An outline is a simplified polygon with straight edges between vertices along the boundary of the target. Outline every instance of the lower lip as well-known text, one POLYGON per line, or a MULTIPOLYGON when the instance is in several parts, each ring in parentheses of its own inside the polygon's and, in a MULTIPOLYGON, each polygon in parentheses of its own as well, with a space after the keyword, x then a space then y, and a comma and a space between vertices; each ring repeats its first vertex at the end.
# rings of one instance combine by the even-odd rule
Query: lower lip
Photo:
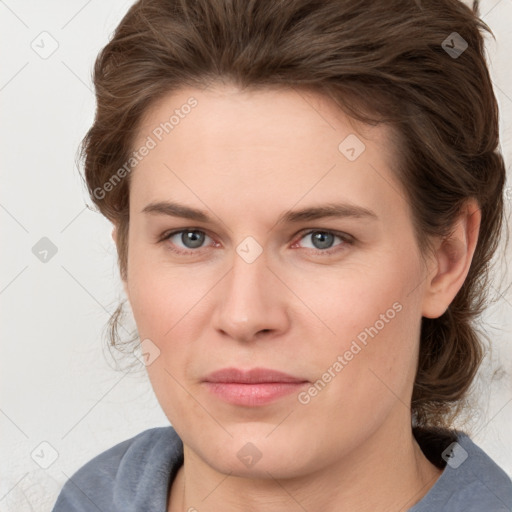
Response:
POLYGON ((249 384, 235 383, 222 383, 206 382, 204 383, 209 391, 225 401, 232 404, 252 407, 267 404, 292 393, 296 393, 302 388, 309 382, 299 382, 295 383, 283 382, 249 384))

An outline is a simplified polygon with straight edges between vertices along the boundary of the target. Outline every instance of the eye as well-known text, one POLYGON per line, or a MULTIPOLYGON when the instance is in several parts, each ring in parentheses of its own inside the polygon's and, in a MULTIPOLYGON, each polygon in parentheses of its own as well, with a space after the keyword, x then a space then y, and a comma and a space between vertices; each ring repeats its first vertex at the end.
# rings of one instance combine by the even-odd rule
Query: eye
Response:
MULTIPOLYGON (((330 254, 345 249, 347 244, 349 245, 353 243, 354 239, 348 234, 338 232, 315 229, 316 230, 310 230, 302 234, 300 240, 306 239, 309 237, 312 246, 306 248, 311 249, 321 254, 330 254), (333 244, 336 238, 342 241, 341 242, 333 246, 333 244)), ((297 241, 294 245, 295 247, 298 243, 297 241)))
MULTIPOLYGON (((354 243, 354 238, 345 233, 318 229, 312 229, 302 234, 299 240, 310 238, 312 246, 303 248, 314 250, 318 255, 325 255, 344 250, 346 246, 354 243), (333 245, 336 239, 340 239, 340 243, 333 245)), ((208 239, 212 240, 204 231, 192 228, 187 228, 164 234, 159 241, 164 242, 169 241, 169 248, 174 252, 185 255, 197 252, 204 247, 205 240, 208 239)), ((298 242, 295 242, 291 247, 298 247, 298 242)))
POLYGON ((169 240, 171 250, 180 254, 189 254, 193 252, 199 252, 195 249, 201 249, 206 238, 211 239, 204 231, 188 228, 190 229, 184 229, 165 234, 160 240, 161 242, 169 240), (186 250, 180 249, 180 244, 184 244, 182 245, 186 250))

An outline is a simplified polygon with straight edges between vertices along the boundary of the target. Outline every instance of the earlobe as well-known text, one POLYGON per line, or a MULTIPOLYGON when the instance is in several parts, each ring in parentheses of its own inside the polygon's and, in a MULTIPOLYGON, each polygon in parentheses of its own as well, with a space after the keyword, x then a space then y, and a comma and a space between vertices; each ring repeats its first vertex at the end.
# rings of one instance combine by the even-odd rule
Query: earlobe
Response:
POLYGON ((446 311, 462 286, 468 274, 477 243, 481 217, 480 209, 476 200, 470 199, 463 207, 450 236, 438 242, 433 260, 434 264, 429 273, 424 294, 422 316, 429 318, 438 318, 446 311))

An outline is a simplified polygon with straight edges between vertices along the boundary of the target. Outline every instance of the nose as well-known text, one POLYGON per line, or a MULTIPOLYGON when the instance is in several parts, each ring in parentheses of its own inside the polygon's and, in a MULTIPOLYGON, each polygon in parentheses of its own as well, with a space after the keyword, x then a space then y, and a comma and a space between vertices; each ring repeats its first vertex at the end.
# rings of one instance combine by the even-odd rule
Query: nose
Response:
POLYGON ((217 288, 216 307, 213 319, 213 326, 217 331, 238 341, 249 341, 263 337, 272 337, 286 330, 289 322, 288 315, 287 300, 291 300, 284 284, 276 277, 274 269, 269 269, 265 251, 256 260, 249 263, 235 252, 232 268, 222 281, 222 285, 217 288))

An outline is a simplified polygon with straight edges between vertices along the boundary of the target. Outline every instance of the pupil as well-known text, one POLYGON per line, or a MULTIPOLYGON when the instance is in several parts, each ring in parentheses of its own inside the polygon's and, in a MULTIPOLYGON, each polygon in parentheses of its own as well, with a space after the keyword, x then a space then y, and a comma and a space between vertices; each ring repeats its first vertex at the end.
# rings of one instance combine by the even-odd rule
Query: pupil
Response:
POLYGON ((201 246, 204 240, 204 234, 197 231, 188 231, 182 234, 182 241, 184 245, 190 248, 196 248, 201 246), (191 243, 191 245, 188 244, 191 243))
POLYGON ((316 243, 317 241, 319 245, 320 246, 316 248, 323 249, 331 247, 333 235, 329 233, 322 232, 318 232, 314 234, 313 239, 316 243), (326 241, 327 238, 327 243, 326 241))

